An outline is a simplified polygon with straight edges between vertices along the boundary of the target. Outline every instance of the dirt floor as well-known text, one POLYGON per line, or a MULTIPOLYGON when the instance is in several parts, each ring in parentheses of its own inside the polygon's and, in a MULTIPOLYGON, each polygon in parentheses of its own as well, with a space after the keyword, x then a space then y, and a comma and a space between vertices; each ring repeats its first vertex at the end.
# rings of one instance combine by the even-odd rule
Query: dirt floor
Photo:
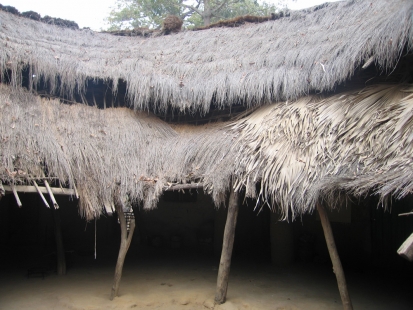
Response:
MULTIPOLYGON (((44 277, 27 277, 28 263, 11 263, 7 266, 2 265, 0 269, 0 309, 14 310, 31 309, 190 309, 295 309, 343 309, 333 273, 328 264, 297 263, 287 268, 276 268, 267 261, 253 258, 235 260, 232 267, 226 304, 214 305, 213 300, 217 273, 218 259, 197 254, 176 251, 169 253, 129 253, 125 265, 120 290, 120 296, 113 301, 109 300, 116 258, 115 253, 109 257, 99 257, 95 261, 90 252, 82 255, 73 254, 73 266, 69 268, 66 276, 59 276, 51 272, 44 277)), ((403 282, 399 275, 394 274, 393 278, 372 272, 347 272, 347 278, 354 309, 413 309, 412 280, 403 282)))

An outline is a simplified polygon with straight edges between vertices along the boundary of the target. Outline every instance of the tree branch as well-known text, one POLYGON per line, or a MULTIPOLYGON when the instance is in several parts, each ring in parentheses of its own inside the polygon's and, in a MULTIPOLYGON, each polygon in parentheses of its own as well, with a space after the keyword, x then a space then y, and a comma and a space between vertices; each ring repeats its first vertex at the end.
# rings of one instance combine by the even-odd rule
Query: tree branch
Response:
POLYGON ((204 16, 204 12, 193 6, 184 4, 182 2, 181 6, 191 10, 198 13, 200 16, 204 16))
POLYGON ((221 4, 211 10, 211 13, 214 14, 220 10, 221 10, 221 9, 225 4, 229 4, 234 3, 234 1, 226 0, 224 0, 221 4))

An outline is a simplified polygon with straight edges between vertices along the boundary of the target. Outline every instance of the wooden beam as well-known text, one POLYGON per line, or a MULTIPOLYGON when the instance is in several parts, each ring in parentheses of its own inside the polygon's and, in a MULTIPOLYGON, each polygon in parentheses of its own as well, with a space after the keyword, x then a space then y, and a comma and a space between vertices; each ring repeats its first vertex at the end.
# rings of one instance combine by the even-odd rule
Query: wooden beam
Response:
MULTIPOLYGON (((187 189, 203 189, 203 183, 190 183, 188 184, 173 184, 170 186, 165 186, 164 191, 184 190, 187 189)), ((76 198, 80 198, 75 187, 73 189, 52 187, 49 186, 51 190, 54 195, 64 195, 75 196, 76 198)), ((17 185, 13 187, 15 187, 17 192, 30 193, 38 193, 36 186, 17 185)), ((13 192, 11 186, 4 185, 4 190, 5 194, 9 194, 13 192)), ((46 187, 37 186, 42 194, 47 194, 49 193, 46 187)), ((1 186, 0 188, 0 196, 1 194, 1 186)))
POLYGON ((110 296, 110 300, 113 300, 118 294, 120 282, 121 280, 123 267, 125 258, 131 242, 135 228, 135 219, 133 218, 131 219, 129 232, 128 233, 126 219, 123 210, 123 205, 118 201, 115 205, 116 210, 118 214, 121 230, 121 242, 119 251, 118 258, 115 270, 114 280, 110 296))
POLYGON ((187 184, 173 184, 169 186, 165 186, 164 189, 164 191, 184 190, 187 189, 199 189, 203 188, 203 184, 201 183, 191 183, 187 184))
POLYGON ((317 203, 317 210, 319 214, 324 233, 330 257, 332 261, 333 267, 333 272, 335 273, 342 302, 344 310, 352 310, 353 308, 351 300, 349 295, 344 273, 340 259, 338 253, 334 239, 330 222, 326 211, 324 207, 319 203, 317 203))
POLYGON ((225 302, 227 293, 228 284, 231 261, 233 247, 239 206, 239 194, 231 189, 229 200, 228 212, 225 226, 221 256, 218 274, 216 291, 215 296, 215 301, 217 304, 221 304, 225 302))
POLYGON ((59 207, 56 201, 52 191, 49 185, 47 180, 44 180, 44 183, 51 200, 55 209, 59 209, 59 207))
MULTIPOLYGON (((51 190, 54 195, 66 195, 75 196, 75 191, 72 189, 64 188, 60 188, 50 187, 51 190)), ((18 186, 14 186, 17 192, 26 193, 38 193, 38 192, 35 186, 28 186, 16 185, 18 186)), ((11 186, 5 185, 4 186, 5 194, 9 194, 13 192, 11 186)), ((42 194, 48 194, 48 191, 46 187, 38 187, 42 194)))
POLYGON ((18 207, 21 208, 22 206, 22 204, 20 200, 15 186, 14 185, 10 185, 12 192, 16 200, 18 207))
POLYGON ((413 232, 403 243, 397 251, 398 254, 411 262, 413 261, 413 232))

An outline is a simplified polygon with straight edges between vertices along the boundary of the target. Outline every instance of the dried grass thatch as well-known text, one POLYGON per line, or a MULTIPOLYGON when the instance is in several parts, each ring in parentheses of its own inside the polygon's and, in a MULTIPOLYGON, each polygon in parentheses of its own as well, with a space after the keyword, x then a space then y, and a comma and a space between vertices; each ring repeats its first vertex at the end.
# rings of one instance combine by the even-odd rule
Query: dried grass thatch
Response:
POLYGON ((27 92, 0 85, 0 181, 11 183, 27 183, 33 179, 54 178, 69 186, 76 185, 81 197, 81 213, 89 219, 100 214, 105 204, 110 205, 116 196, 129 195, 130 199, 141 202, 145 208, 154 208, 167 182, 202 182, 217 204, 223 203, 231 179, 237 191, 245 187, 247 196, 257 197, 256 184, 260 184, 259 200, 268 202, 285 215, 291 212, 293 216, 311 211, 318 199, 334 200, 334 194, 340 191, 361 195, 372 191, 384 198, 392 194, 399 198, 413 191, 413 87, 409 85, 379 85, 326 98, 315 96, 302 98, 295 101, 263 106, 248 116, 233 122, 201 126, 177 125, 173 127, 148 114, 122 108, 101 110, 83 105, 70 106, 36 97, 27 92))
POLYGON ((29 84, 48 83, 53 92, 69 95, 76 91, 83 91, 88 78, 114 81, 112 92, 116 93, 118 80, 124 80, 127 84, 127 93, 131 106, 139 110, 164 111, 170 106, 183 111, 196 110, 204 113, 209 110, 212 102, 220 107, 242 102, 250 106, 287 99, 296 99, 313 91, 328 91, 351 78, 357 67, 361 67, 369 59, 384 71, 393 69, 406 46, 411 49, 413 41, 413 1, 393 0, 364 1, 360 0, 331 3, 316 9, 293 12, 287 17, 259 24, 248 24, 235 28, 210 29, 202 31, 188 31, 168 36, 149 38, 111 36, 86 30, 80 31, 65 29, 0 12, 0 73, 11 72, 13 86, 21 86, 21 73, 23 68, 30 68, 29 77, 36 76, 29 84))
POLYGON ((237 168, 238 187, 245 186, 247 190, 259 180, 262 185, 259 195, 265 200, 279 204, 285 216, 290 210, 293 216, 313 209, 317 200, 321 198, 326 199, 332 208, 340 190, 358 196, 367 194, 372 191, 383 199, 391 195, 400 198, 413 191, 413 162, 411 156, 413 149, 413 113, 413 87, 409 85, 377 85, 358 91, 354 91, 326 98, 304 97, 292 103, 280 104, 263 107, 245 119, 235 123, 231 130, 241 133, 234 147, 239 149, 236 159, 240 164, 237 168))

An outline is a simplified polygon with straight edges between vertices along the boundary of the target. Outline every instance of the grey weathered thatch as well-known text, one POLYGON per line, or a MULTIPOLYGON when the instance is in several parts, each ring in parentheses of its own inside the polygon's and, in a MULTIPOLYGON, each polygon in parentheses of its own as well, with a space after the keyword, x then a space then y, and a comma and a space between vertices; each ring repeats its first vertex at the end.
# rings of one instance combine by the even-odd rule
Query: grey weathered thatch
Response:
POLYGON ((2 46, 0 53, 0 73, 10 68, 14 85, 19 85, 22 69, 28 67, 36 77, 34 83, 44 80, 51 84, 52 90, 65 94, 84 89, 87 78, 93 78, 114 81, 113 89, 116 93, 118 80, 126 80, 129 102, 134 108, 154 111, 163 110, 170 106, 183 110, 191 109, 207 112, 213 101, 219 106, 227 106, 241 101, 250 106, 287 99, 296 99, 313 91, 322 92, 332 90, 339 84, 351 78, 357 68, 370 59, 385 72, 393 69, 406 46, 411 47, 413 42, 412 1, 406 0, 355 1, 334 2, 311 10, 291 12, 290 16, 260 24, 251 24, 236 28, 222 28, 193 32, 189 31, 167 36, 153 38, 119 37, 87 31, 77 31, 56 27, 0 12, 0 39, 2 46))
POLYGON ((167 182, 202 182, 217 204, 223 203, 231 180, 237 190, 246 189, 246 195, 269 203, 285 215, 290 212, 294 215, 312 211, 318 199, 334 200, 337 193, 342 191, 359 195, 375 192, 383 199, 391 195, 402 197, 413 190, 413 162, 411 158, 413 143, 413 89, 411 84, 378 84, 333 95, 326 93, 343 82, 350 81, 353 74, 366 62, 372 61, 384 74, 394 69, 403 53, 411 50, 413 39, 413 1, 351 1, 328 4, 320 8, 297 12, 279 20, 228 29, 212 29, 153 38, 119 37, 87 31, 75 31, 47 25, 0 12, 0 68, 3 81, 11 80, 10 85, 0 84, 0 181, 8 183, 25 183, 50 178, 70 187, 76 187, 81 197, 81 213, 89 219, 100 214, 105 206, 111 206, 115 196, 129 196, 132 200, 142 202, 145 208, 154 208, 167 182), (125 81, 130 102, 135 110, 121 108, 101 110, 81 104, 66 105, 56 100, 43 99, 21 88, 23 75, 30 77, 29 87, 43 87, 37 83, 48 83, 51 90, 62 96, 85 90, 86 84, 91 78, 114 82, 114 93, 119 80, 125 81), (172 107, 187 113, 196 110, 207 112, 212 105, 230 106, 241 102, 251 106, 267 103, 253 112, 231 122, 197 126, 167 124, 146 111, 162 111, 172 107))

